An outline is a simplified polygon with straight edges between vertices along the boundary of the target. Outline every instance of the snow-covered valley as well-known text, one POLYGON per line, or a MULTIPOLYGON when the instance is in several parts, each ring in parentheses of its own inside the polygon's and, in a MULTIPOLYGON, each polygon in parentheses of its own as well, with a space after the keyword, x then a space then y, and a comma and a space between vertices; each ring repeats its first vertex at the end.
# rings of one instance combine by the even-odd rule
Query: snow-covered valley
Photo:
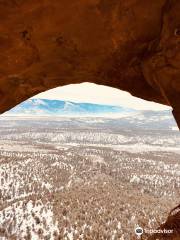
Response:
POLYGON ((113 120, 98 118, 71 119, 65 118, 55 119, 8 118, 0 119, 0 240, 13 239, 62 239, 66 240, 95 239, 129 240, 136 239, 134 232, 135 227, 139 225, 148 229, 157 228, 159 223, 164 221, 169 211, 179 203, 180 193, 180 135, 178 131, 166 130, 152 130, 132 128, 122 128, 118 120, 113 120))

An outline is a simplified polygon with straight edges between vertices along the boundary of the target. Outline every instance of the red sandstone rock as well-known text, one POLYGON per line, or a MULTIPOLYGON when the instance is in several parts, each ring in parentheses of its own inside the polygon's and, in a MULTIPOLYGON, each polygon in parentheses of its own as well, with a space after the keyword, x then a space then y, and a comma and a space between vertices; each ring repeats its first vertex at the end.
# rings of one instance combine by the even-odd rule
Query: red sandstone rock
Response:
POLYGON ((24 100, 40 92, 59 86, 72 83, 91 82, 110 86, 125 90, 138 97, 173 106, 175 119, 180 123, 180 111, 178 105, 180 101, 180 6, 179 0, 105 0, 37 0, 0 0, 0 106, 0 111, 4 112, 24 100))

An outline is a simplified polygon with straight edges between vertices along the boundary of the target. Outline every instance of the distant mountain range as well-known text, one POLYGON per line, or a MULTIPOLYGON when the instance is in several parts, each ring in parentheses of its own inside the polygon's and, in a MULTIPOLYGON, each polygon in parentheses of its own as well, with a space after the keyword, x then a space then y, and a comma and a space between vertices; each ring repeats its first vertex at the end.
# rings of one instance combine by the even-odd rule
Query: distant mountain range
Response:
MULTIPOLYGON (((178 129, 176 123, 170 110, 160 111, 151 111, 147 110, 145 111, 137 110, 115 106, 97 104, 87 103, 77 103, 69 101, 52 100, 44 99, 30 99, 23 102, 4 114, 4 116, 39 117, 43 116, 54 117, 50 119, 54 119, 57 117, 93 117, 102 117, 106 118, 105 122, 100 121, 101 125, 107 123, 116 126, 122 127, 127 129, 133 127, 137 128, 150 129, 171 129, 176 130, 178 129)), ((73 120, 74 123, 78 120, 73 120)), ((98 124, 98 122, 94 121, 98 124)))
POLYGON ((116 106, 102 105, 98 104, 86 103, 77 103, 69 101, 54 100, 42 99, 30 99, 28 100, 23 102, 12 109, 8 112, 6 114, 10 115, 14 115, 45 116, 54 116, 52 115, 59 116, 80 116, 84 115, 89 116, 94 116, 101 115, 112 114, 131 113, 136 111, 134 110, 116 106))

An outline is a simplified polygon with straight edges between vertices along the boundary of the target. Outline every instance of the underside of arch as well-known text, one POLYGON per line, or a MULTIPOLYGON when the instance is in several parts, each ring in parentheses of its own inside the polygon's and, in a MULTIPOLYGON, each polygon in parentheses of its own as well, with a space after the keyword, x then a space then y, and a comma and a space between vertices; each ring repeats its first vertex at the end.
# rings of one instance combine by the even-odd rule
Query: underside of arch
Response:
POLYGON ((179 106, 180 96, 180 0, 153 0, 149 1, 139 0, 128 0, 124 1, 110 0, 74 0, 70 1, 60 0, 0 0, 0 96, 0 113, 6 111, 22 101, 38 93, 55 87, 73 83, 90 82, 114 87, 128 91, 133 95, 144 99, 172 106, 174 115, 180 127, 180 110, 179 106))

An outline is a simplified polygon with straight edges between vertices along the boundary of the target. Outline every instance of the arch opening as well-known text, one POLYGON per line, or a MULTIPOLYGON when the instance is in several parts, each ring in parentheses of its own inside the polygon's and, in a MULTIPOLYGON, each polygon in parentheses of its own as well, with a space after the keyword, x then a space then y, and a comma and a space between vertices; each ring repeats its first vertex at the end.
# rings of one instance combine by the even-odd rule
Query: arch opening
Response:
MULTIPOLYGON (((138 1, 128 0, 124 1, 94 0, 81 1, 77 0, 68 1, 62 0, 41 0, 37 1, 31 0, 0 0, 0 7, 1 18, 0 27, 0 113, 4 112, 36 94, 54 87, 61 86, 72 83, 80 83, 86 81, 109 86, 128 91, 133 95, 144 99, 172 106, 175 119, 180 128, 180 112, 179 108, 180 96, 180 87, 179 83, 180 73, 179 68, 180 50, 179 46, 180 1, 176 0, 171 1, 167 0, 138 1)), ((9 137, 6 123, 1 133, 6 133, 9 137)), ((62 212, 67 224, 67 208, 62 212)), ((3 161, 8 161, 8 152, 6 152, 3 161)), ((28 204, 29 210, 34 205, 33 201, 28 204)), ((141 124, 145 125, 144 121, 140 117, 141 124)), ((66 237, 73 238, 68 232, 66 237)), ((20 213, 21 202, 18 209, 20 213)), ((52 220, 47 224, 52 225, 52 220)), ((37 224, 40 218, 36 218, 37 224)), ((19 131, 24 133, 23 128, 19 131)), ((159 130, 158 135, 163 132, 159 130)), ((31 130, 37 128, 33 126, 31 130)), ((42 234, 41 229, 38 234, 42 234)), ((13 122, 16 126, 17 121, 13 122)), ((175 130, 172 135, 176 134, 175 130)))
POLYGON ((133 97, 129 94, 115 89, 89 83, 77 85, 69 85, 36 95, 0 117, 0 153, 1 199, 0 219, 3 224, 6 220, 6 225, 1 226, 1 236, 9 238, 14 235, 18 238, 24 236, 39 237, 43 238, 47 235, 52 238, 78 237, 83 233, 84 237, 99 238, 116 237, 120 239, 131 239, 136 237, 135 232, 137 225, 141 226, 144 230, 143 238, 148 239, 150 230, 158 228, 160 222, 164 221, 168 213, 178 202, 178 180, 180 135, 170 109, 165 106, 144 101, 133 97), (13 228, 9 227, 13 220, 17 220, 13 228), (10 214, 8 220, 6 214, 10 214), (19 223, 23 220, 23 225, 19 223))

